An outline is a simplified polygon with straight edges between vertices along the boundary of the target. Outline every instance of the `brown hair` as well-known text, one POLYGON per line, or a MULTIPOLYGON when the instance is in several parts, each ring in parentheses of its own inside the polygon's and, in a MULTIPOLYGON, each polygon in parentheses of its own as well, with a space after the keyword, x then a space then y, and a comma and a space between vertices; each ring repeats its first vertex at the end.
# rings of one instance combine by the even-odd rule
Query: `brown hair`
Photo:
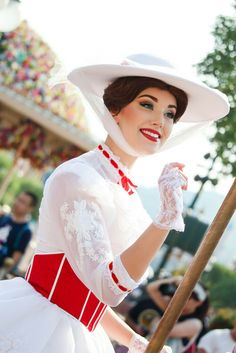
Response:
POLYGON ((166 83, 160 80, 152 78, 147 77, 133 76, 128 76, 126 77, 121 77, 112 82, 104 91, 103 99, 106 106, 109 111, 118 114, 123 108, 134 100, 138 95, 141 92, 147 88, 154 87, 169 91, 176 98, 177 104, 177 111, 175 116, 174 123, 178 121, 185 111, 187 106, 188 100, 186 93, 180 89, 166 83))

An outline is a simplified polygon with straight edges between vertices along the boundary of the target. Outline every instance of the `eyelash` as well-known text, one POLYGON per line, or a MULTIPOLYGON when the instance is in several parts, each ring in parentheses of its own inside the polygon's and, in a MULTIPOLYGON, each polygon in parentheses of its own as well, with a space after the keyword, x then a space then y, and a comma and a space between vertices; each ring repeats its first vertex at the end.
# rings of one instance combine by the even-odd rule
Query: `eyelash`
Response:
POLYGON ((170 112, 166 112, 165 115, 166 116, 171 119, 174 120, 175 118, 175 114, 173 112, 169 111, 170 112), (169 116, 170 113, 171 116, 169 116))
MULTIPOLYGON (((140 102, 140 105, 145 108, 150 110, 154 110, 154 105, 150 102, 140 102)), ((175 113, 171 112, 173 111, 169 111, 165 113, 165 116, 170 119, 174 120, 175 118, 175 113)))
POLYGON ((152 103, 148 102, 140 102, 140 105, 145 108, 152 110, 154 109, 154 107, 152 103))

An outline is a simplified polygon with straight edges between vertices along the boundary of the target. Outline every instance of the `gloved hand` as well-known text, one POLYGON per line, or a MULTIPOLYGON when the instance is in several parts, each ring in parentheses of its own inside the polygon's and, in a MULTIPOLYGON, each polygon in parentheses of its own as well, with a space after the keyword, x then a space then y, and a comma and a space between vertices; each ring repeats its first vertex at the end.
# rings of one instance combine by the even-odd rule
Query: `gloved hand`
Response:
MULTIPOLYGON (((129 345, 129 349, 128 353, 144 353, 148 345, 148 340, 141 336, 137 334, 134 334, 132 338, 129 345)), ((168 346, 164 346, 161 351, 161 353, 172 353, 172 349, 168 346)))
POLYGON ((182 169, 184 165, 180 163, 171 163, 165 166, 158 180, 160 197, 160 211, 154 220, 154 224, 159 228, 169 230, 184 231, 184 223, 182 215, 183 209, 183 196, 182 189, 186 191, 187 185, 187 177, 183 174, 182 169))

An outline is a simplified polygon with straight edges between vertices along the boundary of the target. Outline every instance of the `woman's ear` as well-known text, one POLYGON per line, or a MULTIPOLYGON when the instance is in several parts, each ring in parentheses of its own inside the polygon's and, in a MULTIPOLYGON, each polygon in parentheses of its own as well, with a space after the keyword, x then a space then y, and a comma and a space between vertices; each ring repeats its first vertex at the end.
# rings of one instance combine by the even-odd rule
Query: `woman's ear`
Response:
POLYGON ((119 114, 113 113, 111 113, 113 117, 117 124, 119 124, 120 119, 119 114))

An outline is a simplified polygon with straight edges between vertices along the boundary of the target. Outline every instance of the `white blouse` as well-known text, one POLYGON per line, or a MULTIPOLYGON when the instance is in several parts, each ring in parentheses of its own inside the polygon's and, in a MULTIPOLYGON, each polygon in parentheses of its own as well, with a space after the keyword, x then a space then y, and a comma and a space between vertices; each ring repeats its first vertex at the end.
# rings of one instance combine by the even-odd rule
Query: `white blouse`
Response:
MULTIPOLYGON (((132 244, 139 237, 152 221, 144 209, 136 191, 130 196, 119 183, 121 178, 117 169, 113 167, 108 160, 98 148, 64 163, 58 167, 48 179, 46 183, 40 210, 38 233, 38 244, 36 253, 45 253, 64 252, 71 266, 77 275, 94 294, 104 303, 110 306, 117 306, 128 293, 121 290, 113 280, 108 265, 113 260, 113 271, 119 280, 119 284, 131 290, 137 287, 142 279, 138 282, 134 281, 129 275, 121 261, 120 254, 132 244)), ((128 171, 121 163, 117 157, 113 155, 109 148, 104 143, 102 146, 128 177, 128 171)))

